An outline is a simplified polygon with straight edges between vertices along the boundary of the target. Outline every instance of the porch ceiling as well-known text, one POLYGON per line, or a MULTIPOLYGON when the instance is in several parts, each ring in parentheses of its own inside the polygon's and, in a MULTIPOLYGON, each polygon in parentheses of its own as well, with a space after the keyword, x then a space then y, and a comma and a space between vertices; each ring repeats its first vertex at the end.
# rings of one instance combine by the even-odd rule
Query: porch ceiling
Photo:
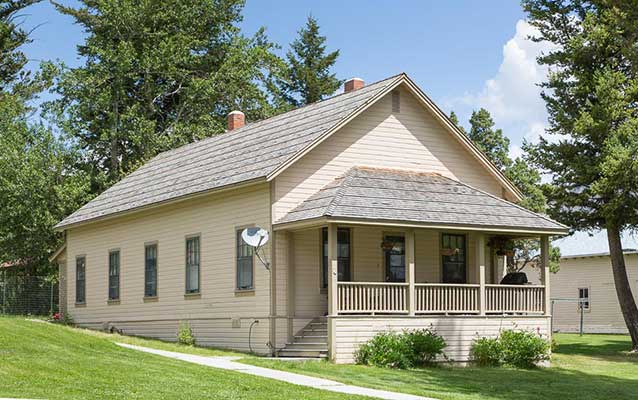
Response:
POLYGON ((565 234, 569 231, 567 227, 542 215, 534 213, 524 208, 469 186, 461 182, 432 173, 362 167, 356 167, 351 169, 342 177, 336 179, 277 221, 275 225, 281 226, 295 224, 305 221, 326 219, 335 220, 389 222, 419 225, 461 227, 470 227, 495 230, 565 234))

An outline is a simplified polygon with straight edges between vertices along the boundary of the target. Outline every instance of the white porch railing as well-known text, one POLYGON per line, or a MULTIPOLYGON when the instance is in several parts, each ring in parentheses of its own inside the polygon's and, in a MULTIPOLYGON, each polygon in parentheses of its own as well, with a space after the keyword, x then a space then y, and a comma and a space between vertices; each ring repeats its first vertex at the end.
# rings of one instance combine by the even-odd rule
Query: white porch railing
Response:
POLYGON ((407 301, 408 283, 381 283, 359 282, 338 282, 338 312, 343 314, 354 313, 408 313, 407 301))
POLYGON ((479 313, 479 299, 480 285, 470 284, 415 284, 415 309, 416 313, 479 313))
POLYGON ((545 311, 544 302, 544 293, 545 287, 542 285, 500 285, 486 285, 486 291, 485 295, 486 303, 486 312, 491 313, 542 313, 545 311))
MULTIPOLYGON (((545 287, 541 285, 488 285, 482 286, 478 284, 415 284, 414 291, 414 314, 482 314, 481 305, 481 298, 483 295, 484 313, 490 314, 503 313, 532 314, 540 314, 545 312, 545 287)), ((409 283, 345 282, 337 282, 337 313, 342 314, 409 314, 409 283)))

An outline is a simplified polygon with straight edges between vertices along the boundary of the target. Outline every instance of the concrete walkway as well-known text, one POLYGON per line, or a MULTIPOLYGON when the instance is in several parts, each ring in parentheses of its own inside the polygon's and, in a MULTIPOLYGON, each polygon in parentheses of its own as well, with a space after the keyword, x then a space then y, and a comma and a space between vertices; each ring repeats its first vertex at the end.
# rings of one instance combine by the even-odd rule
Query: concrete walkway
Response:
POLYGON ((335 381, 282 371, 239 363, 234 361, 242 357, 208 357, 175 352, 160 350, 121 343, 116 343, 117 345, 127 348, 171 358, 206 366, 228 370, 277 380, 297 385, 335 392, 355 395, 359 395, 388 400, 435 400, 430 398, 412 395, 348 385, 335 381))

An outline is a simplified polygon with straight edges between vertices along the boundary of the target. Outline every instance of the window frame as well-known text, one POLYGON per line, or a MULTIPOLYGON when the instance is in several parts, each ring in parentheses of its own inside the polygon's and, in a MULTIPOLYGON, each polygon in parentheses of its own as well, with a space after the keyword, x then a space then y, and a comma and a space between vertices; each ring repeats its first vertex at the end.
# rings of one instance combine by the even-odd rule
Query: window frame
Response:
POLYGON ((114 249, 110 249, 108 252, 108 271, 107 269, 108 276, 107 283, 108 281, 107 292, 107 300, 110 302, 116 302, 120 300, 121 292, 121 256, 121 252, 119 248, 114 249), (111 272, 112 266, 111 264, 113 260, 112 257, 113 255, 117 255, 117 274, 112 276, 111 272), (117 279, 117 284, 115 287, 117 296, 113 298, 111 291, 113 289, 112 284, 112 280, 115 276, 117 279))
MULTIPOLYGON (((326 291, 328 287, 328 280, 329 268, 327 259, 328 255, 327 242, 328 228, 326 227, 320 228, 320 290, 326 291)), ((347 279, 340 279, 339 282, 351 282, 353 279, 353 229, 348 226, 344 227, 337 227, 337 253, 339 250, 339 232, 348 231, 348 257, 341 257, 337 255, 338 264, 346 259, 347 259, 347 279)))
POLYGON ((200 233, 185 236, 185 248, 184 246, 185 254, 185 283, 184 288, 186 296, 196 296, 201 294, 201 266, 202 262, 201 253, 202 242, 200 233), (197 247, 197 290, 193 289, 189 290, 189 263, 188 242, 194 239, 197 239, 198 246, 197 247))
POLYGON ((248 225, 235 227, 234 249, 235 269, 235 292, 239 293, 246 292, 253 292, 256 286, 255 267, 255 253, 252 247, 245 243, 241 235, 244 229, 256 227, 254 225, 248 225), (246 260, 250 259, 251 265, 250 272, 251 270, 251 283, 250 287, 240 287, 239 283, 240 281, 240 246, 246 246, 250 251, 250 256, 242 256, 241 258, 246 260))
POLYGON ((591 291, 589 287, 579 287, 577 288, 578 292, 578 301, 579 299, 577 310, 580 311, 581 307, 582 307, 584 311, 590 311, 591 309, 591 291), (584 298, 585 298, 587 299, 586 306, 583 306, 580 300, 584 298), (587 293, 587 297, 581 297, 581 291, 586 291, 587 293))
POLYGON ((468 253, 468 245, 469 235, 466 233, 457 233, 441 232, 439 240, 439 251, 440 273, 440 279, 441 283, 453 283, 451 282, 445 282, 445 266, 446 264, 444 260, 445 255, 442 254, 440 250, 444 248, 444 237, 446 236, 463 237, 464 270, 465 274, 464 281, 465 282, 457 284, 467 284, 469 281, 469 264, 468 260, 470 256, 468 253))
POLYGON ((75 305, 86 305, 86 263, 87 265, 86 258, 87 258, 85 254, 76 256, 75 273, 75 305), (83 298, 81 301, 78 297, 79 289, 78 291, 80 279, 78 279, 78 260, 83 260, 82 270, 83 270, 82 289, 83 298))
POLYGON ((153 299, 158 297, 158 274, 159 252, 159 247, 157 241, 150 242, 146 242, 144 245, 144 299, 153 299), (147 250, 151 247, 155 247, 155 252, 154 279, 154 294, 149 295, 147 291, 148 277, 148 265, 147 250))

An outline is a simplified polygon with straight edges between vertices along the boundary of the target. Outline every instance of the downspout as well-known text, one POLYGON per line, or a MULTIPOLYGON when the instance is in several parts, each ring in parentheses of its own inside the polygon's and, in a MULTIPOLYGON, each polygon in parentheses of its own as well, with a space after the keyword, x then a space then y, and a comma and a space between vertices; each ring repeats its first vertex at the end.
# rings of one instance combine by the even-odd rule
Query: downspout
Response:
POLYGON ((271 356, 275 356, 277 351, 276 324, 277 307, 276 300, 276 275, 277 271, 276 250, 276 243, 277 237, 272 230, 272 225, 274 201, 275 179, 269 182, 269 213, 268 230, 271 234, 270 253, 271 266, 269 270, 269 344, 271 356))

